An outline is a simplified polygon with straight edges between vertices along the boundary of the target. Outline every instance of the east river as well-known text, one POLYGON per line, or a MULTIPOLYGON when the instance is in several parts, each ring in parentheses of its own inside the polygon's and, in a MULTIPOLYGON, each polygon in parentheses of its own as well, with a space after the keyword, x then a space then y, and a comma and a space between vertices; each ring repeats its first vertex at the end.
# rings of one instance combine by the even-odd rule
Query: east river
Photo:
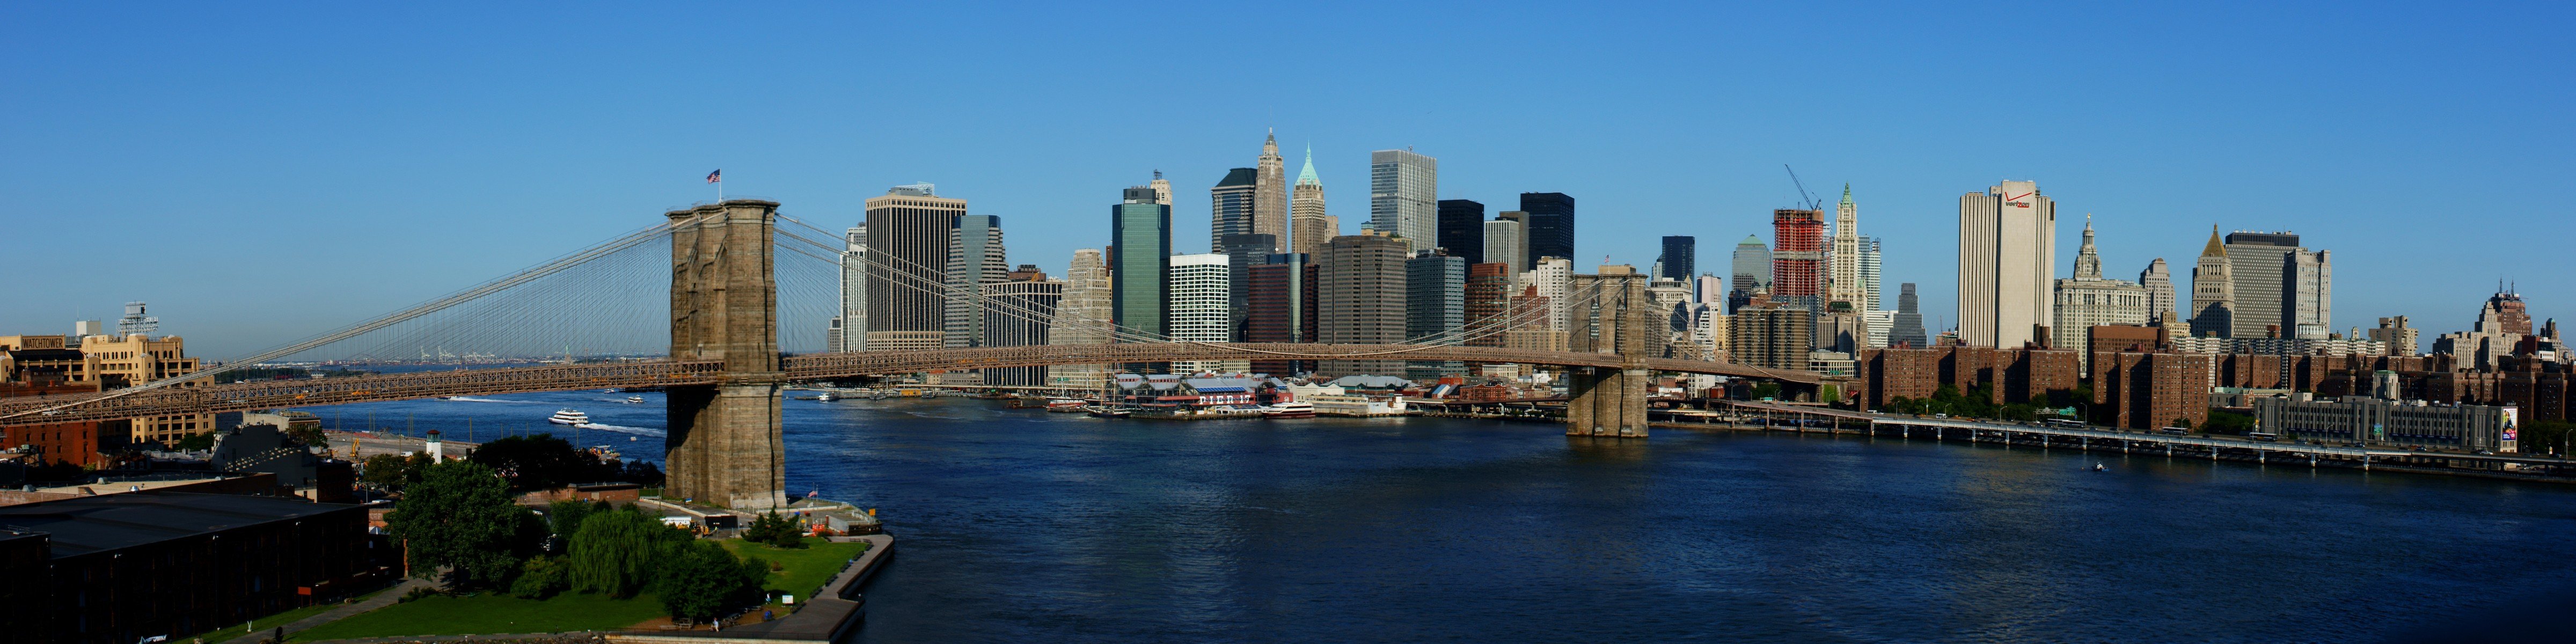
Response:
MULTIPOLYGON (((895 556, 868 588, 863 642, 1185 641, 1727 641, 1806 642, 2374 641, 2485 635, 2516 619, 2561 619, 2576 563, 2576 488, 2473 479, 1861 438, 1657 429, 1650 441, 1569 440, 1556 425, 1440 419, 1158 422, 1004 409, 995 401, 949 400, 785 401, 790 489, 875 507, 899 542, 895 556)), ((474 416, 480 437, 538 429, 557 406, 578 407, 612 429, 582 431, 585 441, 657 458, 662 398, 622 405, 620 393, 570 392, 313 409, 354 429, 370 410, 378 427, 457 430, 474 416)))

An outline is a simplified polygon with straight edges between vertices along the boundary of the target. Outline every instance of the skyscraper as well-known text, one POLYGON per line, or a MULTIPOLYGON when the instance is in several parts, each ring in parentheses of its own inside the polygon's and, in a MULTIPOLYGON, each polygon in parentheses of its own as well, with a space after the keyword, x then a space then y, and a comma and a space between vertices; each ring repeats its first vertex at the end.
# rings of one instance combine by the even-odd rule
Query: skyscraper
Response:
MULTIPOLYGON (((1406 321, 1405 336, 1408 341, 1428 343, 1450 343, 1458 341, 1458 332, 1463 325, 1465 310, 1466 264, 1461 257, 1440 254, 1436 251, 1420 251, 1406 262, 1406 321)), ((1408 361, 1406 378, 1421 382, 1433 382, 1442 376, 1464 376, 1464 363, 1456 361, 1408 361)))
POLYGON ((1882 239, 1874 237, 1867 237, 1860 240, 1860 257, 1858 261, 1858 270, 1862 284, 1859 290, 1865 301, 1857 303, 1863 311, 1875 311, 1882 310, 1882 278, 1883 266, 1881 252, 1882 239))
MULTIPOLYGON (((1080 249, 1075 251, 1067 273, 1062 297, 1047 338, 1049 345, 1075 345, 1108 344, 1114 341, 1109 329, 1113 321, 1111 287, 1102 251, 1094 249, 1080 249)), ((1047 384, 1051 386, 1077 388, 1099 387, 1104 381, 1104 367, 1098 364, 1054 365, 1047 368, 1047 384)))
POLYGON ((1726 292, 1723 279, 1712 273, 1704 273, 1692 280, 1692 302, 1720 307, 1720 314, 1723 314, 1723 305, 1726 292))
POLYGON ((1727 310, 1730 314, 1741 305, 1740 300, 1749 299, 1750 294, 1767 289, 1772 279, 1772 255, 1768 246, 1755 235, 1750 235, 1737 244, 1731 256, 1732 278, 1733 285, 1727 310))
POLYGON ((1691 236, 1663 236, 1661 245, 1663 258, 1661 264, 1662 270, 1651 277, 1658 279, 1669 279, 1679 281, 1688 281, 1696 275, 1695 264, 1696 253, 1695 238, 1691 236))
POLYGON ((1211 226, 1210 249, 1223 249, 1223 238, 1227 235, 1254 233, 1257 186, 1257 170, 1253 168, 1234 168, 1217 184, 1211 188, 1211 226))
POLYGON ((1476 201, 1461 199, 1438 200, 1436 233, 1438 247, 1445 249, 1449 255, 1458 258, 1469 264, 1482 263, 1485 255, 1484 230, 1484 205, 1476 201))
POLYGON ((953 229, 967 211, 967 200, 935 196, 935 187, 927 183, 895 187, 865 202, 867 215, 862 225, 868 245, 866 256, 866 347, 872 350, 934 349, 943 346, 946 324, 945 268, 953 229))
POLYGON ((1483 258, 1486 263, 1499 263, 1507 265, 1504 280, 1509 283, 1519 272, 1527 270, 1529 263, 1526 254, 1524 214, 1515 210, 1498 214, 1496 219, 1482 222, 1484 246, 1483 258))
MULTIPOLYGON (((1252 227, 1245 232, 1270 236, 1274 244, 1282 244, 1288 240, 1290 234, 1289 221, 1291 210, 1289 186, 1284 177, 1284 160, 1279 154, 1274 132, 1267 135, 1257 162, 1258 173, 1251 215, 1252 227)), ((1265 254, 1285 251, 1284 246, 1265 250, 1265 254)))
POLYGON ((1533 264, 1541 257, 1572 259, 1575 251, 1575 199, 1565 194, 1549 192, 1545 193, 1521 193, 1519 211, 1525 213, 1526 256, 1533 264))
POLYGON ((1436 215, 1437 159, 1405 150, 1382 150, 1372 152, 1371 201, 1371 225, 1375 230, 1405 238, 1413 250, 1427 250, 1437 246, 1436 215))
MULTIPOLYGON (((1170 337, 1176 341, 1226 342, 1231 340, 1229 263, 1227 256, 1219 254, 1189 254, 1170 257, 1170 337)), ((1227 370, 1220 361, 1174 362, 1174 372, 1215 371, 1227 370)))
MULTIPOLYGON (((1341 344, 1395 344, 1405 339, 1407 316, 1407 282, 1406 263, 1412 253, 1409 245, 1398 239, 1380 235, 1335 236, 1327 245, 1325 258, 1319 262, 1318 342, 1341 344)), ((1362 374, 1393 375, 1403 368, 1403 360, 1324 360, 1317 372, 1333 377, 1362 374)))
MULTIPOLYGON (((1573 275, 1571 259, 1563 258, 1534 259, 1532 268, 1517 279, 1515 285, 1536 289, 1533 296, 1545 300, 1550 307, 1544 321, 1547 329, 1562 336, 1567 331, 1571 322, 1572 289, 1573 275)), ((1555 339, 1561 347, 1564 339, 1560 337, 1555 339)))
POLYGON ((1867 294, 1862 286, 1861 267, 1863 238, 1858 235, 1857 208, 1852 199, 1850 185, 1846 184, 1842 197, 1836 208, 1835 222, 1830 244, 1828 302, 1849 302, 1854 310, 1870 310, 1875 307, 1867 306, 1867 294))
POLYGON ((1820 211, 1797 209, 1775 209, 1773 222, 1775 235, 1772 257, 1770 300, 1814 312, 1824 310, 1827 282, 1825 271, 1824 225, 1820 211))
POLYGON ((1156 203, 1152 188, 1142 186, 1125 189, 1123 202, 1112 207, 1111 316, 1119 331, 1155 338, 1166 337, 1167 320, 1171 248, 1170 228, 1171 207, 1156 203))
POLYGON ((2094 232, 2088 215, 2082 235, 2082 241, 2074 265, 2073 278, 2055 279, 2054 320, 2051 325, 2050 347, 2061 349, 2078 349, 2078 365, 2089 364, 2090 327, 2108 325, 2137 326, 2149 322, 2148 310, 2152 305, 2152 296, 2147 288, 2123 280, 2107 279, 2102 276, 2100 259, 2094 241, 2094 232))
POLYGON ((2332 269, 2330 251, 2323 250, 2309 251, 2301 249, 2290 253, 2284 271, 2284 333, 2291 337, 2314 340, 2327 340, 2332 321, 2332 269))
POLYGON ((1288 244, 1296 253, 1320 258, 1323 247, 1333 237, 1340 236, 1337 219, 1327 214, 1324 192, 1312 163, 1311 147, 1307 152, 1305 162, 1293 186, 1291 200, 1292 236, 1288 244))
POLYGON ((845 230, 845 251, 839 259, 841 266, 840 284, 841 316, 836 322, 828 349, 835 352, 866 350, 867 314, 866 265, 866 228, 863 224, 845 230))
POLYGON ((1463 343, 1469 346, 1490 347, 1505 347, 1504 327, 1508 326, 1505 308, 1512 278, 1509 265, 1499 262, 1487 262, 1468 266, 1463 291, 1464 313, 1461 326, 1464 331, 1463 343))
MULTIPOLYGON (((984 335, 978 345, 995 347, 1049 345, 1051 330, 1067 285, 1063 282, 1050 280, 1033 265, 1023 265, 1020 270, 1009 273, 1009 279, 987 285, 985 319, 980 326, 984 335)), ((1013 367, 982 370, 980 384, 1003 386, 1033 386, 1045 384, 1049 367, 1013 367)))
POLYGON ((2138 283, 2147 289, 2150 297, 2149 303, 2148 318, 2151 322, 2161 320, 2169 313, 2179 313, 2178 305, 2169 267, 2165 259, 2160 257, 2155 259, 2141 272, 2138 283))
POLYGON ((951 229, 948 254, 943 263, 945 303, 943 347, 957 348, 980 346, 986 335, 983 325, 987 284, 1005 282, 1011 267, 1006 261, 1002 229, 995 215, 964 215, 955 219, 956 225, 951 229))
POLYGON ((2234 231, 2223 237, 2233 288, 2233 313, 2230 338, 2263 338, 2276 326, 2280 337, 2292 337, 2295 329, 2289 319, 2290 299, 2287 287, 2294 255, 2303 252, 2297 234, 2288 231, 2272 232, 2234 231))
POLYGON ((2052 323, 2054 203, 2030 181, 2004 181, 1982 193, 1967 193, 1959 199, 1959 296, 1960 334, 1965 343, 1974 346, 2017 348, 2028 342, 2044 340, 2035 335, 2037 327, 2052 323))
POLYGON ((2234 332, 2234 279, 2227 251, 2216 225, 2212 225, 2211 235, 2202 252, 2192 273, 2193 289, 2189 327, 2191 336, 2211 337, 2230 337, 2234 332))
POLYGON ((1888 341, 1890 347, 1900 344, 1916 348, 1929 347, 1929 340, 1920 316, 1914 283, 1901 283, 1898 307, 1888 341))
MULTIPOLYGON (((1244 342, 1267 343, 1314 342, 1317 337, 1317 267, 1305 254, 1281 253, 1268 256, 1263 263, 1250 266, 1248 286, 1250 318, 1244 342)), ((1253 371, 1281 376, 1314 370, 1313 361, 1256 361, 1251 364, 1253 371)))
POLYGON ((1173 205, 1172 194, 1170 183, 1160 170, 1154 170, 1153 177, 1148 186, 1153 190, 1155 197, 1154 203, 1167 206, 1173 205))
POLYGON ((1278 245, 1274 237, 1266 234, 1233 234, 1224 236, 1216 251, 1228 257, 1229 271, 1228 275, 1231 336, 1239 340, 1244 337, 1250 317, 1249 294, 1250 267, 1263 263, 1274 254, 1271 250, 1278 245))

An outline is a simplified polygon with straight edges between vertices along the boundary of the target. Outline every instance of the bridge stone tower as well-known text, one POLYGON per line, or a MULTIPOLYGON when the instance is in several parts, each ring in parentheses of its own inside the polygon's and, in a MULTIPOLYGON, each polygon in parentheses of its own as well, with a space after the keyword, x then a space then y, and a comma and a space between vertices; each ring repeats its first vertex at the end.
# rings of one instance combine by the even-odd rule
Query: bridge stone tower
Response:
POLYGON ((1604 266, 1600 275, 1575 275, 1571 290, 1578 299, 1597 293, 1596 306, 1571 311, 1568 345, 1571 351, 1621 355, 1622 368, 1575 368, 1569 373, 1567 415, 1569 436, 1644 438, 1648 433, 1646 393, 1653 373, 1643 365, 1643 359, 1655 354, 1661 337, 1654 325, 1665 319, 1647 297, 1647 276, 1625 266, 1604 266))
POLYGON ((781 439, 780 396, 783 383, 776 320, 777 307, 772 248, 778 202, 740 199, 665 213, 672 224, 671 355, 674 360, 722 362, 721 383, 669 388, 666 496, 732 508, 763 508, 784 506, 784 451, 781 439))

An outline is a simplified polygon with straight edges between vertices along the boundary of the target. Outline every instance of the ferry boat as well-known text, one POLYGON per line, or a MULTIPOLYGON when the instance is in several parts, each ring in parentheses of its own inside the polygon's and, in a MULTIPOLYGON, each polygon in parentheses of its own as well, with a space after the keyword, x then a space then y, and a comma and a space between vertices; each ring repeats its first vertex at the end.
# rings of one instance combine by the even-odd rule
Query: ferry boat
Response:
POLYGON ((645 400, 640 396, 630 395, 624 399, 624 402, 629 403, 641 403, 645 400))
POLYGON ((1292 401, 1259 408, 1264 418, 1310 418, 1316 416, 1313 404, 1303 401, 1292 401))
POLYGON ((564 425, 583 425, 589 422, 588 416, 580 411, 568 409, 561 409, 548 419, 550 423, 564 425))

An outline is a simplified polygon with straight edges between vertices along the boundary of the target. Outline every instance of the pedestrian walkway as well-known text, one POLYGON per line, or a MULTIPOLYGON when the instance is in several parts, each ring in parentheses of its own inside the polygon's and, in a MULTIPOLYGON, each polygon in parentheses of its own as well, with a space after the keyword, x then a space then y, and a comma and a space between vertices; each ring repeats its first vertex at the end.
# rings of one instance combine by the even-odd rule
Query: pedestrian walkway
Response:
MULTIPOLYGON (((436 588, 436 583, 428 580, 408 579, 402 583, 377 593, 364 601, 339 607, 284 625, 283 632, 288 635, 397 603, 406 594, 415 588, 427 587, 436 588)), ((276 635, 278 631, 273 628, 226 641, 222 644, 259 644, 276 635)))

